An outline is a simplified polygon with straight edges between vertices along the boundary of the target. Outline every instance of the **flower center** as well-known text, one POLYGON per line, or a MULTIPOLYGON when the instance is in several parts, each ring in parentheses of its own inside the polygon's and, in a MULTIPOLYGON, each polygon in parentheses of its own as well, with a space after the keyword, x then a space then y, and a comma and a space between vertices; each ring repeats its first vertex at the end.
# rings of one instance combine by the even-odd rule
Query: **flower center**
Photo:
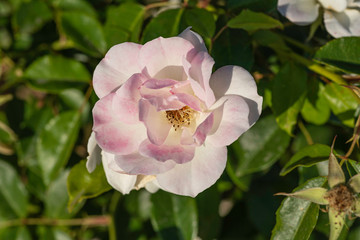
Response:
POLYGON ((180 128, 184 126, 189 126, 194 117, 196 111, 187 106, 184 106, 183 108, 176 110, 172 110, 166 111, 166 117, 171 124, 175 131, 180 128))
POLYGON ((338 212, 348 212, 353 205, 355 200, 354 194, 353 194, 352 190, 347 187, 346 185, 342 184, 331 189, 326 193, 325 197, 329 202, 329 206, 334 209, 338 212))

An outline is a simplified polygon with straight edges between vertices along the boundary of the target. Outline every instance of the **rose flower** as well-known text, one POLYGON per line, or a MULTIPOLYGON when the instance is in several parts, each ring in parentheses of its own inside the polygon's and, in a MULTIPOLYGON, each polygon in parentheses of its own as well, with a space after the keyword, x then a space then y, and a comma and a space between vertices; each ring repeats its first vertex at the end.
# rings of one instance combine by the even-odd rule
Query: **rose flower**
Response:
POLYGON ((127 42, 113 46, 95 69, 93 79, 94 91, 100 99, 93 108, 94 126, 88 145, 89 155, 87 165, 89 172, 93 171, 98 163, 102 162, 108 182, 116 189, 124 194, 128 193, 133 189, 144 187, 153 192, 159 188, 172 193, 194 197, 199 193, 214 184, 221 175, 226 165, 227 157, 227 146, 236 140, 256 122, 260 115, 262 104, 262 97, 257 94, 257 88, 253 77, 245 70, 238 66, 225 66, 212 73, 214 61, 207 51, 202 38, 188 28, 177 37, 165 38, 159 37, 143 45, 127 42))

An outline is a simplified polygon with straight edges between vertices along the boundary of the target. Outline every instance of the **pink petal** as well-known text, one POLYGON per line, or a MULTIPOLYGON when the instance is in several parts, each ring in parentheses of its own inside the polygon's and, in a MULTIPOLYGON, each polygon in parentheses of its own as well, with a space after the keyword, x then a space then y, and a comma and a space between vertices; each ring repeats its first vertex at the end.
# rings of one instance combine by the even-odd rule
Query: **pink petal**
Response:
POLYGON ((93 172, 95 169, 97 165, 101 163, 101 149, 97 144, 96 140, 95 139, 95 134, 93 131, 90 136, 88 141, 87 150, 89 155, 87 158, 86 167, 89 173, 93 172))
MULTIPOLYGON (((146 43, 141 49, 139 57, 141 67, 146 68, 149 75, 154 78, 160 78, 155 75, 166 67, 181 67, 183 57, 186 57, 190 50, 192 50, 194 47, 190 42, 179 37, 165 38, 160 37, 146 43)), ((181 72, 181 68, 178 68, 179 76, 171 76, 175 80, 182 80, 181 72)), ((170 79, 170 76, 166 77, 170 79)))
POLYGON ((218 147, 221 146, 225 146, 229 145, 237 139, 242 134, 250 128, 249 118, 249 107, 246 101, 242 97, 235 95, 231 95, 229 96, 225 96, 219 100, 215 105, 221 105, 213 111, 214 117, 214 121, 213 128, 207 137, 206 142, 218 147))
POLYGON ((131 153, 133 154, 125 155, 119 155, 115 156, 115 161, 118 166, 126 172, 130 174, 134 174, 139 175, 139 174, 146 175, 154 175, 165 172, 173 168, 173 167, 177 164, 173 161, 160 162, 152 158, 147 157, 142 155, 138 153, 131 153))
POLYGON ((169 87, 162 88, 158 89, 152 89, 144 87, 140 88, 140 93, 144 101, 145 100, 146 100, 158 110, 156 111, 169 110, 174 110, 179 109, 185 106, 185 104, 179 101, 177 96, 173 94, 173 93, 169 87))
POLYGON ((214 122, 214 115, 212 112, 197 128, 195 133, 194 136, 193 136, 197 143, 199 145, 203 144, 208 134, 211 130, 214 122))
POLYGON ((179 164, 182 164, 192 160, 194 156, 194 153, 195 149, 193 146, 179 145, 160 145, 160 146, 153 144, 150 141, 146 140, 140 145, 139 151, 140 153, 141 154, 148 157, 153 158, 161 162, 164 162, 168 160, 172 160, 179 164))
POLYGON ((295 0, 278 0, 278 11, 292 22, 298 25, 308 25, 316 20, 318 13, 319 9, 319 5, 316 0, 301 0, 303 1, 295 0))
POLYGON ((110 49, 102 60, 97 66, 94 72, 93 79, 93 83, 94 89, 98 97, 101 98, 120 87, 129 77, 135 73, 140 73, 141 69, 138 64, 139 58, 139 53, 142 46, 138 44, 132 43, 123 43, 114 46, 110 49))
POLYGON ((115 161, 114 156, 113 154, 108 153, 104 151, 102 151, 102 160, 105 173, 108 182, 113 188, 117 190, 123 194, 127 194, 133 189, 136 182, 137 176, 135 175, 130 175, 116 172, 112 170, 109 166, 110 163, 115 161))
POLYGON ((250 113, 249 118, 250 125, 252 125, 256 122, 260 115, 262 107, 262 97, 257 94, 257 87, 254 79, 249 72, 242 68, 238 66, 224 66, 215 71, 210 80, 210 86, 214 91, 216 99, 219 100, 222 96, 234 94, 235 95, 239 95, 243 97, 247 103, 250 109, 250 113))
POLYGON ((151 105, 148 101, 144 100, 140 100, 139 104, 140 112, 139 119, 143 122, 146 127, 147 131, 147 135, 149 139, 153 144, 160 145, 164 143, 167 137, 172 126, 171 125, 167 119, 166 116, 165 112, 161 111, 161 112, 157 111, 155 107, 151 105))
POLYGON ((178 36, 187 40, 192 43, 195 48, 198 52, 202 51, 207 52, 207 49, 205 45, 203 40, 200 35, 190 30, 192 28, 190 27, 189 27, 186 29, 181 33, 178 36))
POLYGON ((195 155, 192 161, 182 164, 178 164, 172 169, 164 173, 157 175, 158 183, 161 189, 176 194, 194 197, 215 183, 220 177, 226 165, 227 155, 227 147, 215 147, 210 144, 206 144, 196 148, 195 155))
POLYGON ((100 147, 104 150, 110 153, 117 154, 128 154, 138 149, 140 144, 146 137, 146 131, 145 127, 142 123, 136 124, 127 124, 121 121, 119 115, 120 115, 117 108, 114 109, 113 99, 118 96, 114 93, 112 93, 99 100, 95 105, 93 109, 93 116, 94 120, 93 131, 95 132, 96 140, 100 147))
POLYGON ((162 80, 156 79, 150 79, 146 81, 143 86, 150 89, 160 89, 162 88, 174 86, 178 81, 171 79, 160 79, 162 80))

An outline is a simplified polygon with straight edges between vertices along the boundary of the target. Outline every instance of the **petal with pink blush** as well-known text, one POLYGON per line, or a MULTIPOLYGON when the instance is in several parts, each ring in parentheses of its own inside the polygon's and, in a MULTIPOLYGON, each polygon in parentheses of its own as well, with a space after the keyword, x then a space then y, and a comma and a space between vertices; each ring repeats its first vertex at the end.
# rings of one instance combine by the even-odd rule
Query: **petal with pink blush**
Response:
MULTIPOLYGON (((178 37, 164 38, 160 37, 146 43, 141 49, 139 57, 139 61, 142 68, 146 68, 149 75, 153 77, 159 72, 166 67, 171 66, 182 66, 182 61, 183 57, 187 55, 194 47, 190 42, 182 38, 178 37)), ((180 80, 179 78, 174 80, 180 80)))
POLYGON ((150 141, 146 140, 145 141, 141 143, 139 150, 140 154, 148 157, 156 159, 157 161, 164 162, 168 160, 172 160, 179 164, 182 164, 192 160, 194 156, 195 148, 196 147, 184 145, 160 145, 160 146, 153 144, 150 141))
POLYGON ((139 117, 140 121, 142 121, 146 127, 147 131, 147 135, 149 139, 153 144, 160 145, 164 143, 167 137, 172 126, 169 122, 166 117, 166 113, 163 111, 160 112, 156 110, 156 108, 147 101, 145 100, 140 100, 139 104, 140 114, 139 112, 139 117))
POLYGON ((215 147, 210 144, 206 144, 196 148, 195 155, 192 161, 182 164, 178 164, 172 169, 164 173, 157 175, 157 180, 161 189, 176 194, 194 197, 215 183, 220 177, 226 166, 227 154, 227 147, 215 147))
POLYGON ((172 89, 168 87, 157 89, 152 89, 144 87, 141 87, 140 92, 141 96, 143 100, 146 100, 158 110, 156 111, 169 110, 174 110, 179 109, 185 106, 185 104, 179 101, 177 96, 170 90, 172 89))
POLYGON ((211 77, 210 82, 210 87, 214 90, 215 96, 217 100, 223 96, 233 94, 242 96, 246 101, 249 106, 250 110, 249 121, 251 126, 255 123, 259 117, 262 109, 262 104, 263 98, 257 94, 257 87, 254 79, 249 72, 242 68, 238 66, 224 66, 215 71, 211 77))
POLYGON ((317 0, 278 0, 278 11, 292 22, 298 25, 308 25, 313 22, 315 21, 318 16, 319 6, 317 0))
POLYGON ((155 160, 155 159, 144 156, 137 152, 127 155, 119 155, 115 156, 115 161, 116 165, 117 165, 126 172, 130 174, 134 174, 139 175, 137 174, 148 175, 154 175, 165 172, 173 168, 176 164, 174 161, 170 161, 162 162, 155 160))
POLYGON ((218 107, 213 110, 214 117, 214 121, 213 128, 210 133, 207 137, 205 144, 210 143, 214 146, 225 146, 229 145, 239 138, 239 136, 249 129, 251 125, 249 123, 249 107, 246 101, 242 97, 235 95, 228 95, 218 100, 219 107, 218 107))
POLYGON ((214 122, 214 115, 212 112, 197 128, 195 132, 194 136, 193 136, 197 143, 199 145, 203 144, 208 134, 211 130, 214 122))
POLYGON ((93 109, 93 113, 94 123, 93 130, 95 133, 96 140, 99 146, 104 150, 111 153, 116 154, 128 154, 136 150, 141 142, 146 138, 146 130, 142 123, 136 124, 127 124, 121 121, 119 117, 119 113, 113 107, 113 99, 117 95, 114 93, 112 93, 99 100, 95 105, 93 109))
POLYGON ((134 187, 136 182, 137 176, 135 175, 130 175, 116 172, 109 168, 109 164, 114 161, 115 156, 112 154, 102 151, 102 160, 105 173, 108 183, 115 189, 124 194, 128 194, 134 187))
POLYGON ((162 88, 174 86, 178 81, 171 79, 160 79, 162 80, 156 79, 150 79, 145 82, 144 82, 143 86, 150 89, 160 89, 162 88))
POLYGON ((121 86, 129 77, 135 73, 140 73, 141 69, 138 63, 139 59, 139 53, 142 46, 138 44, 132 43, 123 43, 114 46, 110 49, 102 60, 97 66, 94 72, 93 79, 93 83, 94 89, 98 97, 101 98, 107 95, 115 90, 121 86))
POLYGON ((205 45, 203 40, 200 35, 190 30, 191 28, 192 27, 187 27, 183 32, 179 34, 179 37, 183 38, 187 40, 192 43, 195 48, 198 52, 202 51, 207 52, 207 49, 205 45))

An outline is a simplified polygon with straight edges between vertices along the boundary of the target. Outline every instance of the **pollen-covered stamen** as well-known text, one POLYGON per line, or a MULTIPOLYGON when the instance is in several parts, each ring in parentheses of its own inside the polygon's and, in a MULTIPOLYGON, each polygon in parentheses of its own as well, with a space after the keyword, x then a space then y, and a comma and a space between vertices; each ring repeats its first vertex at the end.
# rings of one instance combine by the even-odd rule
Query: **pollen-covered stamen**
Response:
POLYGON ((174 129, 176 131, 184 126, 190 126, 195 116, 196 111, 187 106, 186 106, 182 108, 177 110, 170 110, 166 111, 166 117, 174 129))
POLYGON ((330 208, 336 209, 335 210, 339 213, 343 213, 341 212, 347 213, 350 211, 355 201, 355 197, 353 191, 347 186, 343 184, 340 184, 329 190, 326 194, 324 198, 328 200, 330 208))

